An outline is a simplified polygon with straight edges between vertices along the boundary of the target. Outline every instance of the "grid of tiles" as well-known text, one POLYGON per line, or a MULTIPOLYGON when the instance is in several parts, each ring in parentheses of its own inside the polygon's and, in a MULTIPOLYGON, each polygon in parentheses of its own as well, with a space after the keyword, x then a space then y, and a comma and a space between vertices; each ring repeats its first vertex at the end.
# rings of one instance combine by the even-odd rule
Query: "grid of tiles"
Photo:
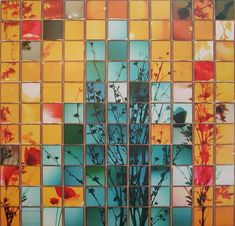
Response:
POLYGON ((131 1, 119 0, 89 0, 85 1, 75 0, 11 0, 1 0, 0 5, 1 26, 0 31, 0 212, 0 225, 5 226, 147 226, 234 226, 234 161, 234 30, 235 8, 233 0, 135 0, 131 1))

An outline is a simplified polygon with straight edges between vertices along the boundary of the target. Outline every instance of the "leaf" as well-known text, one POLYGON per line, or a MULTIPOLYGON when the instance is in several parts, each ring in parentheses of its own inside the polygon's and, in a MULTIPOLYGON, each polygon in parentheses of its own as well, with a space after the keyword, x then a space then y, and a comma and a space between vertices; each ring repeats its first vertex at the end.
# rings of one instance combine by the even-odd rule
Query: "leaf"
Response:
POLYGON ((173 120, 177 123, 185 123, 186 118, 187 114, 187 111, 184 110, 184 108, 178 107, 175 111, 173 116, 173 120))
POLYGON ((216 17, 216 19, 223 19, 221 20, 226 19, 226 15, 227 15, 230 9, 234 4, 234 1, 233 0, 225 4, 223 9, 216 17))
POLYGON ((95 190, 94 188, 89 188, 88 191, 89 193, 94 194, 95 190))
POLYGON ((118 201, 118 196, 115 196, 113 199, 113 201, 118 201))
POLYGON ((136 61, 132 64, 136 66, 138 65, 138 61, 136 61))
POLYGON ((101 95, 101 90, 99 90, 95 93, 98 95, 101 95))
POLYGON ((181 8, 177 10, 177 13, 179 17, 179 19, 185 19, 189 17, 190 16, 190 12, 188 8, 184 7, 185 8, 181 8))
POLYGON ((23 42, 22 43, 22 49, 25 50, 31 50, 30 42, 31 43, 30 41, 25 41, 23 42))
POLYGON ((97 133, 95 132, 98 130, 95 129, 91 131, 92 136, 93 135, 97 133))
POLYGON ((157 157, 155 157, 154 160, 157 161, 160 159, 157 157))
POLYGON ((72 116, 78 118, 79 118, 79 114, 77 113, 72 116))

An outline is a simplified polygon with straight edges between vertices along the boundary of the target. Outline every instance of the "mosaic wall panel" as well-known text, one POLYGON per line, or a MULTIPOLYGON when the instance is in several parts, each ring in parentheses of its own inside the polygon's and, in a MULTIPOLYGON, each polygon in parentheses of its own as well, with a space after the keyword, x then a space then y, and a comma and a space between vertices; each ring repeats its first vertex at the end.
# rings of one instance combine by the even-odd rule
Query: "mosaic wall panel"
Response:
POLYGON ((235 226, 234 171, 235 156, 234 151, 234 51, 235 5, 233 0, 86 0, 1 0, 0 5, 0 188, 0 226, 189 226, 235 226))

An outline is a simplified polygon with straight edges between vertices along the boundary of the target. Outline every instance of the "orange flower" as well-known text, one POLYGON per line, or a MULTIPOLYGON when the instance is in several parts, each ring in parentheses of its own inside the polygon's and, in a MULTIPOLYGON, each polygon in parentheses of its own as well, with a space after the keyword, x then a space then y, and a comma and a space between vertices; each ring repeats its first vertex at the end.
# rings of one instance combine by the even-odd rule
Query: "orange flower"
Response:
POLYGON ((29 3, 24 1, 22 5, 22 12, 23 18, 33 18, 37 16, 32 13, 32 8, 34 4, 35 3, 29 3))
POLYGON ((230 186, 224 185, 225 186, 216 187, 215 189, 216 199, 216 203, 219 204, 219 203, 223 203, 223 202, 218 200, 221 195, 222 200, 223 199, 231 199, 233 195, 233 194, 234 193, 230 192, 229 191, 230 186))
POLYGON ((199 124, 198 126, 198 130, 201 132, 209 132, 212 128, 213 130, 214 125, 213 127, 213 124, 199 124))
POLYGON ((194 10, 195 17, 196 16, 199 18, 204 19, 208 19, 209 18, 209 14, 203 11, 204 7, 201 7, 197 5, 194 10))
MULTIPOLYGON (((4 80, 9 78, 11 74, 14 74, 16 72, 14 68, 12 67, 8 67, 5 71, 4 70, 0 76, 0 79, 4 80)), ((13 66, 14 66, 15 63, 14 63, 12 64, 10 65, 13 66)))
POLYGON ((0 122, 6 122, 7 120, 7 115, 11 114, 9 108, 10 107, 5 107, 3 106, 0 110, 0 122))
POLYGON ((4 138, 4 142, 7 143, 12 142, 10 141, 14 140, 14 135, 8 128, 8 126, 6 126, 2 129, 1 133, 2 131, 2 137, 4 138))
POLYGON ((201 147, 200 156, 202 163, 203 164, 207 164, 209 160, 210 156, 209 150, 209 146, 206 144, 202 144, 201 147))
POLYGON ((3 14, 7 12, 10 14, 11 14, 12 17, 17 18, 19 16, 20 8, 20 2, 16 1, 2 1, 2 10, 3 14))
POLYGON ((43 53, 43 57, 46 58, 50 55, 50 51, 52 47, 53 49, 54 43, 50 43, 52 42, 48 43, 48 44, 44 46, 43 53))
POLYGON ((206 122, 211 122, 209 121, 213 120, 213 116, 215 116, 211 113, 210 112, 210 108, 209 110, 208 105, 201 103, 199 104, 195 104, 195 118, 196 122, 201 122, 199 123, 206 122))

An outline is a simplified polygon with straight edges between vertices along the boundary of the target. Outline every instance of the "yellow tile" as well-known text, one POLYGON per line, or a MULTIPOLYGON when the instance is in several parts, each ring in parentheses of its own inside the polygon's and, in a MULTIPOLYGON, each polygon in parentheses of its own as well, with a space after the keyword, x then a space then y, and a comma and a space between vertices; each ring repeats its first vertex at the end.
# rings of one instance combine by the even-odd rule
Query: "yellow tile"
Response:
POLYGON ((65 60, 68 61, 73 61, 77 60, 82 61, 83 59, 84 45, 82 41, 66 41, 65 44, 65 60))
POLYGON ((65 21, 65 39, 68 40, 82 40, 84 35, 83 28, 84 30, 84 22, 82 21, 65 21))
POLYGON ((43 144, 60 144, 61 142, 61 125, 45 125, 44 123, 43 128, 43 144))
POLYGON ((131 1, 130 4, 130 19, 148 19, 148 1, 131 1))
POLYGON ((105 39, 105 21, 91 20, 87 20, 86 23, 86 38, 89 39, 105 39))
POLYGON ((148 21, 130 21, 130 31, 129 38, 132 40, 139 40, 148 39, 149 37, 149 30, 148 21))

